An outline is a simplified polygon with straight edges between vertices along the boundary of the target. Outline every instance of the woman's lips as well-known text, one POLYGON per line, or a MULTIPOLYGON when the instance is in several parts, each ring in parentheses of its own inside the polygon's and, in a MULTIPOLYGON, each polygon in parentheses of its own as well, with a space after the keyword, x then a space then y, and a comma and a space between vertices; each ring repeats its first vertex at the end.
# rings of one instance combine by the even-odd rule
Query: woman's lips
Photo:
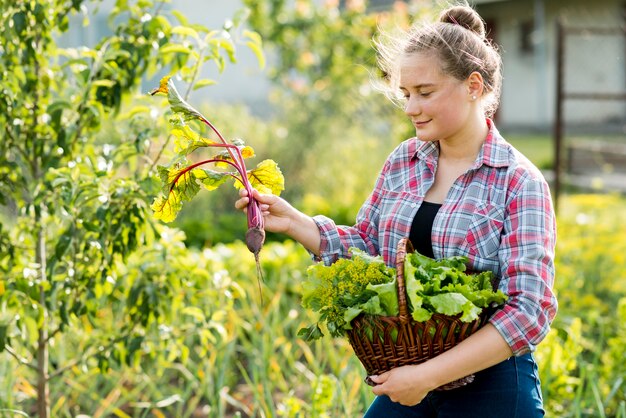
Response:
POLYGON ((419 128, 424 126, 431 121, 429 120, 425 121, 414 121, 413 123, 416 128, 419 128))

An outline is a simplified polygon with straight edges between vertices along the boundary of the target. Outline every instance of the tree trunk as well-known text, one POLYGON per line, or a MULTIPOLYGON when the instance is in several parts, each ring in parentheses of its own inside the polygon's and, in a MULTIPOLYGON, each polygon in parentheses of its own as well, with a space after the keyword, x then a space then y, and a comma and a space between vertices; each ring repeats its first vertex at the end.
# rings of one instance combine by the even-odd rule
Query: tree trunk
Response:
MULTIPOLYGON (((49 371, 48 332, 47 315, 44 286, 39 286, 40 309, 44 309, 44 319, 39 330, 38 336, 37 359, 37 413, 38 418, 50 418, 49 388, 48 381, 49 371)), ((43 204, 35 210, 35 225, 38 225, 36 255, 35 253, 36 262, 39 266, 39 278, 42 284, 47 281, 46 266, 46 255, 45 228, 41 219, 41 213, 44 209, 43 204)))

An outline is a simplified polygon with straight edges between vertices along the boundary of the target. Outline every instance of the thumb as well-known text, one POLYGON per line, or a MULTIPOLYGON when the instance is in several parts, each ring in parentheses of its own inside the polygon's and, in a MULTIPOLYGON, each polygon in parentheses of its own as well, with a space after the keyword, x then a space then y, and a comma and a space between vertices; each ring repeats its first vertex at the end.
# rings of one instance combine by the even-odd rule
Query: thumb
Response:
POLYGON ((368 377, 372 382, 378 385, 386 382, 388 378, 389 374, 388 373, 384 373, 380 375, 372 375, 368 377))
POLYGON ((255 200, 260 203, 268 204, 270 205, 276 202, 277 196, 267 193, 269 194, 264 194, 260 192, 256 189, 254 189, 253 192, 253 196, 255 200))

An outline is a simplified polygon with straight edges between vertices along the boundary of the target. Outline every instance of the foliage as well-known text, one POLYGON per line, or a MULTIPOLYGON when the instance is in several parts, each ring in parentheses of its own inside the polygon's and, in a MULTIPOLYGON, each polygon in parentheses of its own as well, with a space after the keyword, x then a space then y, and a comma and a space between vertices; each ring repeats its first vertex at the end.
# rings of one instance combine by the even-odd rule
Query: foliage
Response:
MULTIPOLYGON (((175 138, 175 157, 168 166, 158 166, 162 187, 162 194, 156 198, 151 207, 155 213, 155 217, 166 222, 174 221, 184 202, 190 202, 200 189, 200 183, 209 191, 214 190, 230 179, 235 179, 234 185, 239 189, 246 188, 250 194, 253 187, 262 192, 279 195, 284 188, 284 179, 280 170, 273 160, 265 160, 259 163, 255 169, 247 170, 244 160, 254 156, 254 150, 237 137, 228 142, 209 120, 181 98, 170 77, 164 77, 160 83, 160 87, 152 92, 165 94, 174 115, 170 117, 171 133, 175 138), (198 162, 189 162, 188 157, 195 151, 207 148, 216 148, 220 151, 208 159, 198 162), (200 122, 212 129, 217 138, 214 140, 203 137, 187 122, 200 122), (226 168, 231 171, 198 168, 207 164, 212 164, 216 167, 226 168)), ((249 206, 249 218, 253 207, 249 206)))
POLYGON ((410 303, 410 310, 414 320, 421 322, 429 320, 435 312, 447 315, 460 315, 460 321, 469 322, 476 320, 484 308, 495 307, 503 304, 507 298, 501 290, 494 290, 494 276, 492 272, 488 271, 477 273, 466 272, 467 257, 458 256, 435 260, 415 252, 408 254, 404 265, 407 295, 410 303))
MULTIPOLYGON (((98 7, 98 1, 2 1, 0 20, 0 122, 3 132, 0 144, 0 196, 7 215, 0 232, 0 268, 3 276, 0 288, 0 349, 17 363, 32 370, 37 396, 37 416, 50 416, 49 384, 74 367, 93 367, 87 360, 96 357, 98 367, 105 372, 111 364, 131 364, 167 354, 160 344, 149 345, 145 336, 158 329, 173 307, 161 299, 176 293, 175 281, 163 282, 162 266, 124 274, 120 269, 134 252, 158 245, 159 229, 149 221, 148 199, 155 192, 154 166, 163 153, 164 138, 145 141, 158 135, 154 118, 160 111, 137 97, 143 77, 151 77, 158 71, 177 73, 191 88, 209 85, 210 81, 198 79, 200 67, 211 61, 222 71, 226 62, 234 62, 237 25, 230 27, 231 33, 188 24, 184 16, 174 10, 165 14, 162 2, 117 0, 108 17, 116 30, 93 47, 64 48, 57 45, 58 36, 69 29, 73 15, 83 12, 88 25, 88 9, 98 7), (86 327, 95 330, 72 359, 58 349, 68 331, 86 327), (121 327, 100 323, 103 307, 120 300, 121 327)), ((243 35, 253 49, 260 50, 258 36, 249 31, 243 35)))
MULTIPOLYGON (((117 23, 115 33, 92 48, 58 48, 56 36, 69 28, 73 15, 95 4, 84 1, 0 1, 0 130, 0 203, 4 212, 0 226, 0 408, 3 414, 69 417, 74 416, 284 416, 359 416, 374 396, 362 381, 363 370, 344 339, 321 339, 308 344, 295 336, 300 328, 316 319, 300 306, 301 281, 310 258, 302 248, 291 242, 268 244, 263 262, 266 305, 255 298, 254 264, 240 242, 201 250, 186 248, 183 233, 148 222, 148 203, 158 190, 155 168, 160 157, 169 157, 168 138, 155 139, 165 128, 159 124, 162 110, 138 96, 141 78, 176 71, 187 85, 185 99, 194 88, 212 83, 198 80, 200 66, 208 61, 221 68, 231 60, 236 38, 254 44, 254 35, 239 35, 237 19, 229 34, 189 24, 179 12, 163 13, 162 3, 117 1, 110 20, 117 23), (49 411, 36 410, 37 401, 46 397, 48 385, 51 395, 49 411)), ((537 352, 548 416, 571 417, 626 416, 624 353, 626 312, 626 242, 624 238, 626 203, 621 197, 590 195, 565 198, 560 206, 556 289, 561 306, 552 330, 537 352)), ((339 97, 346 102, 332 111, 314 105, 319 101, 283 94, 286 113, 268 122, 247 118, 260 134, 254 140, 279 148, 305 148, 320 159, 285 154, 303 175, 295 183, 314 177, 311 187, 293 194, 309 207, 349 220, 375 177, 369 174, 404 129, 391 118, 380 98, 361 94, 362 73, 355 71, 353 89, 339 97), (320 161, 336 161, 336 165, 319 171, 320 161), (337 122, 327 119, 343 111, 337 122), (359 138, 357 146, 343 138, 359 138)), ((339 37, 354 34, 340 22, 326 29, 339 37)), ((220 111, 233 127, 238 124, 238 109, 220 111)), ((327 108, 333 103, 329 88, 318 84, 311 97, 328 94, 327 108)), ((292 44, 291 49, 305 51, 311 44, 292 44)), ((288 9, 279 22, 289 22, 294 15, 288 9)), ((297 36, 316 33, 314 25, 297 36)), ((329 6, 327 19, 333 19, 335 9, 329 6)))
MULTIPOLYGON (((157 297, 157 311, 162 312, 160 326, 149 327, 139 352, 145 353, 156 347, 168 355, 138 361, 138 354, 124 357, 132 360, 128 366, 117 367, 115 350, 108 351, 111 367, 104 373, 98 372, 96 356, 51 382, 51 390, 58 400, 52 404, 53 416, 66 417, 87 414, 94 416, 163 416, 190 417, 275 416, 279 417, 360 416, 373 399, 371 389, 363 382, 364 370, 344 338, 323 338, 309 343, 296 336, 299 329, 317 320, 317 314, 300 306, 307 266, 311 265, 310 257, 302 247, 290 241, 268 243, 263 260, 265 305, 256 296, 255 265, 243 243, 218 245, 202 250, 184 248, 184 235, 166 227, 159 235, 158 246, 142 249, 129 256, 119 280, 127 287, 138 280, 142 271, 149 271, 150 277, 160 276, 157 286, 166 297, 157 297), (168 303, 175 308, 170 315, 168 303)), ((536 351, 548 417, 622 417, 625 402, 623 348, 626 341, 624 331, 624 272, 626 268, 623 231, 626 226, 626 200, 618 197, 590 195, 577 197, 564 196, 558 218, 559 232, 556 290, 561 304, 552 330, 536 351), (613 288, 611 299, 599 300, 594 289, 613 288), (612 243, 607 247, 598 247, 586 237, 596 234, 600 243, 612 243), (591 268, 588 263, 605 262, 601 270, 591 268), (571 274, 580 270, 584 272, 580 277, 571 274), (599 308, 606 314, 595 315, 599 308)), ((86 321, 55 341, 58 362, 79 355, 93 338, 90 334, 114 330, 122 324, 130 325, 123 299, 110 298, 110 303, 101 305, 96 316, 97 328, 86 321)), ((35 395, 35 388, 29 384, 31 369, 0 355, 0 409, 27 409, 35 395)))
MULTIPOLYGON (((414 135, 414 129, 402 111, 376 91, 375 84, 377 80, 376 55, 370 38, 382 27, 407 26, 411 16, 419 16, 423 8, 408 9, 401 1, 389 11, 362 11, 355 1, 353 6, 339 8, 338 2, 291 1, 277 0, 259 2, 245 0, 245 4, 250 8, 250 24, 262 36, 267 54, 273 58, 268 64, 268 70, 275 83, 270 96, 271 105, 262 109, 261 115, 251 115, 240 107, 233 108, 242 115, 233 114, 233 110, 221 110, 211 107, 211 118, 225 131, 254 142, 257 153, 263 156, 265 144, 271 144, 267 151, 278 164, 287 180, 284 197, 304 212, 328 215, 341 224, 352 224, 359 207, 368 195, 385 158, 400 141, 414 135)), ((194 203, 195 210, 183 211, 176 225, 184 228, 189 239, 197 243, 230 242, 242 234, 231 225, 233 215, 224 208, 224 199, 213 196, 198 196, 199 201, 194 203), (196 238, 198 225, 202 225, 208 235, 207 239, 196 238), (200 214, 207 213, 219 214, 208 222, 200 214), (215 229, 214 224, 225 225, 225 229, 215 229)))
MULTIPOLYGON (((290 141, 280 145, 277 154, 282 156, 281 166, 289 178, 296 184, 305 184, 322 161, 330 172, 321 174, 318 180, 328 182, 326 188, 338 197, 348 189, 346 183, 356 182, 350 172, 367 172, 372 170, 359 171, 368 164, 359 165, 359 158, 376 149, 386 156, 396 142, 410 132, 408 122, 400 123, 403 116, 392 104, 376 93, 372 82, 377 80, 376 55, 371 43, 372 38, 382 27, 394 25, 407 26, 410 19, 408 10, 400 8, 385 12, 365 12, 365 2, 355 2, 349 7, 339 8, 338 2, 326 2, 321 5, 309 0, 298 0, 293 8, 286 0, 262 2, 247 0, 243 2, 251 9, 250 23, 262 36, 268 48, 277 58, 271 73, 277 86, 274 101, 277 117, 285 122, 290 141), (333 188, 338 170, 343 180, 342 191, 333 188), (377 143, 371 145, 373 149, 366 150, 368 138, 375 138, 377 143), (340 163, 331 169, 327 163, 334 160, 340 163), (294 141, 306 145, 301 147, 292 147, 294 141)), ((297 204, 308 195, 310 200, 316 196, 333 197, 319 192, 319 188, 309 187, 309 189, 291 191, 286 196, 297 204)), ((354 202, 349 209, 340 203, 350 196, 332 199, 337 205, 332 211, 333 218, 340 221, 353 214, 345 210, 354 209, 354 202)), ((366 189, 370 189, 374 179, 370 177, 364 185, 366 189)), ((381 160, 374 169, 383 165, 381 160)))
POLYGON ((325 324, 331 335, 337 337, 345 335, 345 330, 350 328, 350 321, 361 312, 365 312, 376 315, 386 315, 388 310, 397 312, 397 293, 395 289, 395 269, 386 266, 381 256, 372 257, 363 251, 354 248, 350 248, 351 259, 339 259, 330 266, 326 266, 322 263, 317 263, 307 269, 307 280, 303 282, 302 299, 302 306, 319 313, 319 321, 298 333, 307 340, 317 339, 323 335, 319 323, 325 324))
MULTIPOLYGON (((396 316, 399 312, 398 291, 396 269, 387 267, 380 256, 373 257, 356 248, 350 248, 351 259, 340 259, 328 266, 318 263, 307 270, 307 279, 303 284, 302 306, 319 313, 319 321, 298 333, 307 340, 313 340, 323 336, 319 323, 325 324, 331 335, 336 337, 345 336, 345 331, 351 329, 351 321, 362 313, 369 315, 396 316)), ((408 308, 414 320, 420 322, 428 321, 435 313, 447 315, 459 315, 459 319, 464 322, 471 322, 477 319, 484 308, 495 307, 504 303, 506 296, 499 290, 493 291, 494 275, 490 272, 483 272, 476 274, 466 272, 467 257, 452 257, 436 260, 411 251, 407 256, 403 265, 406 290, 409 304, 408 308)))
POLYGON ((564 197, 558 219, 557 257, 556 261, 557 279, 555 285, 559 302, 559 311, 552 329, 545 342, 539 345, 537 353, 548 415, 568 417, 626 416, 626 372, 624 366, 624 299, 626 295, 626 242, 622 232, 626 227, 626 204, 623 197, 612 195, 577 195, 564 197))

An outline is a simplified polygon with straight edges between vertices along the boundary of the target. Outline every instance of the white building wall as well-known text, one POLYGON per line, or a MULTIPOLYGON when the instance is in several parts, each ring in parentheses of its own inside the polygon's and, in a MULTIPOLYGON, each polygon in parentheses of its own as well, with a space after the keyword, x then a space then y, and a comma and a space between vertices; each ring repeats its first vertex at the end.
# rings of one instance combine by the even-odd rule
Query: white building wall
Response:
MULTIPOLYGON (((624 24, 624 3, 620 0, 540 0, 546 17, 543 32, 535 33, 537 42, 544 42, 544 47, 537 43, 532 53, 520 52, 520 28, 523 23, 534 19, 537 0, 510 0, 481 6, 479 10, 485 19, 493 19, 497 26, 497 41, 503 49, 504 77, 500 111, 498 115, 500 126, 521 127, 549 130, 554 119, 556 84, 556 21, 559 16, 570 26, 618 27, 624 24)), ((609 36, 587 35, 566 38, 565 86, 566 92, 626 92, 626 38, 618 35, 609 36)), ((568 100, 565 104, 565 119, 568 126, 621 122, 626 121, 626 103, 622 101, 578 101, 568 100)))

